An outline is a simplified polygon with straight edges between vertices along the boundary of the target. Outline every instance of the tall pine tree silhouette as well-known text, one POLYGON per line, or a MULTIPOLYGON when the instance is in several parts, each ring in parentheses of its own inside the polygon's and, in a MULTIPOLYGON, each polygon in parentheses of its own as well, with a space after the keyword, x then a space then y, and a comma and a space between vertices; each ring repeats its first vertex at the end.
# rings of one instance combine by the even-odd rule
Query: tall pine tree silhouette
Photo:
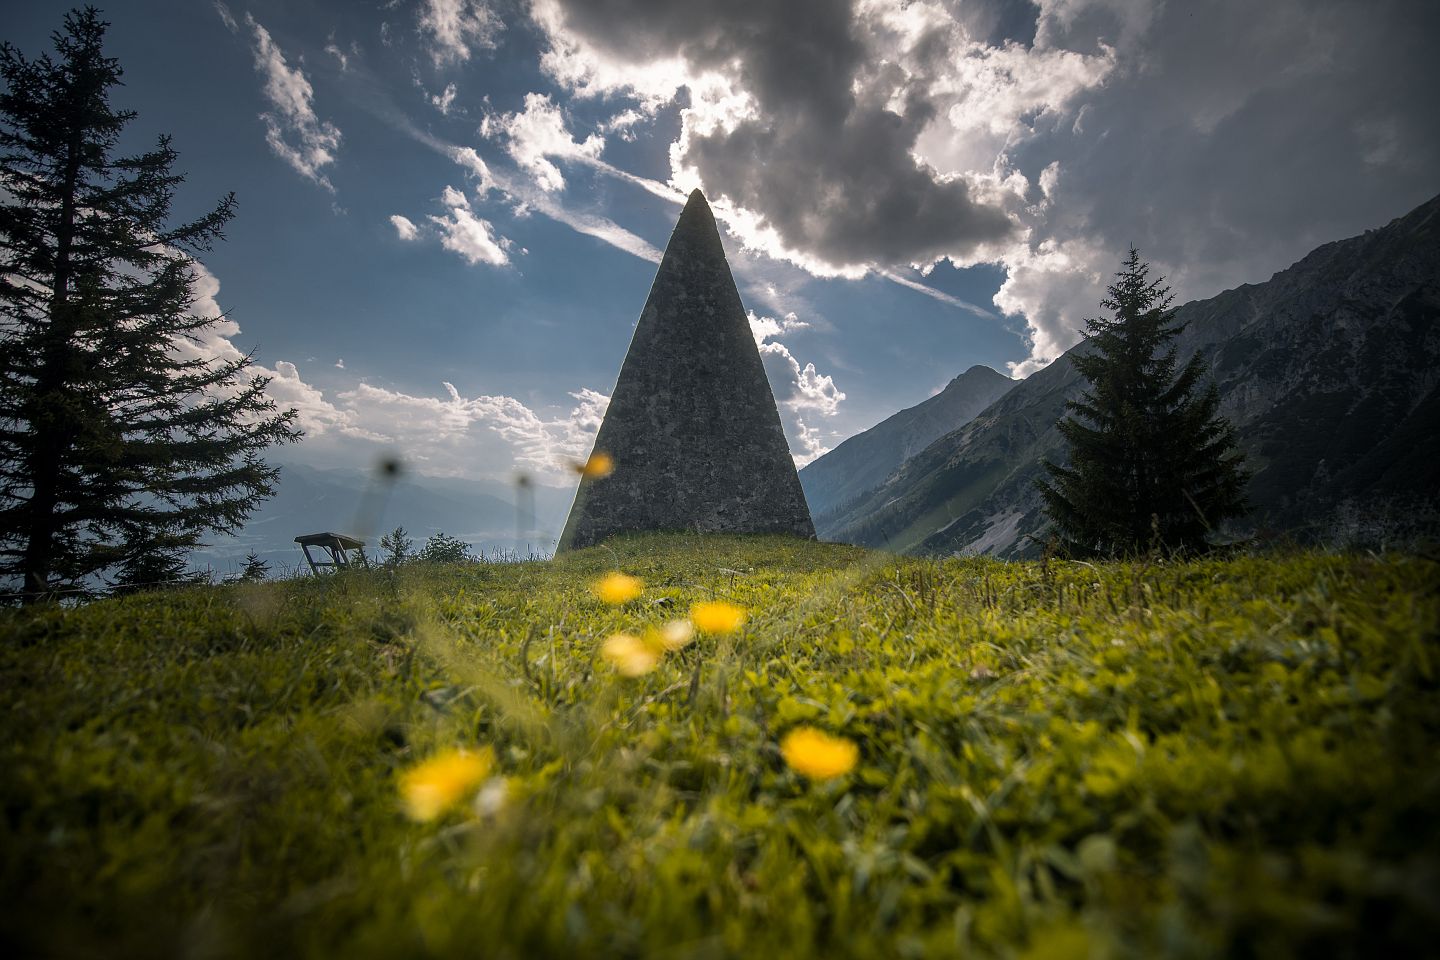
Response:
POLYGON ((1156 547, 1182 553, 1204 549, 1215 526, 1244 514, 1246 474, 1230 423, 1217 415, 1218 393, 1213 383, 1202 387, 1206 366, 1197 354, 1179 368, 1174 342, 1186 325, 1175 322, 1171 294, 1161 278, 1149 280, 1149 268, 1133 247, 1100 306, 1113 316, 1086 320, 1088 349, 1072 352, 1074 366, 1090 383, 1081 399, 1067 403, 1070 414, 1057 425, 1069 446, 1068 466, 1044 463, 1053 483, 1038 482, 1048 513, 1065 548, 1075 555, 1131 555, 1156 547))
POLYGON ((146 555, 169 559, 195 545, 207 531, 233 531, 271 490, 278 472, 259 457, 266 445, 298 439, 293 411, 277 412, 261 377, 248 375, 251 357, 210 358, 199 344, 222 318, 196 315, 194 252, 208 250, 234 212, 233 195, 193 222, 171 225, 171 203, 182 177, 171 170, 177 156, 166 137, 139 156, 114 157, 122 130, 135 114, 111 108, 108 97, 123 71, 101 48, 107 24, 91 8, 70 13, 53 39, 56 55, 29 60, 8 43, 0 45, 0 363, 0 574, 20 578, 26 599, 37 600, 109 568, 139 569, 146 555))

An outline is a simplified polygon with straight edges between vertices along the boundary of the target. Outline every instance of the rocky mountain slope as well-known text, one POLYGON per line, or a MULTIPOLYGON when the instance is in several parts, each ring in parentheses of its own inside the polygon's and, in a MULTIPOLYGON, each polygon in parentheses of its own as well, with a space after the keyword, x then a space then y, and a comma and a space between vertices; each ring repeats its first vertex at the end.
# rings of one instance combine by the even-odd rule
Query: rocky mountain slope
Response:
MULTIPOLYGON (((1323 246, 1264 283, 1243 286, 1178 308, 1177 317, 1190 325, 1178 343, 1182 359, 1197 351, 1205 357, 1222 396, 1221 412, 1235 424, 1254 476, 1247 491, 1252 508, 1246 528, 1301 537, 1322 536, 1340 509, 1380 510, 1397 502, 1435 509, 1440 480, 1440 206, 1440 196, 1380 229, 1323 246)), ((1046 523, 1034 486, 1043 458, 1062 459, 1065 449, 1054 423, 1085 386, 1069 360, 1085 343, 1018 385, 965 426, 936 440, 868 493, 815 519, 821 538, 923 553, 989 553, 1011 557, 1035 552, 1046 523)))
POLYGON ((897 413, 869 429, 850 438, 802 469, 799 476, 813 517, 832 512, 881 483, 903 463, 937 439, 967 423, 1015 385, 1015 381, 985 366, 975 365, 952 380, 939 394, 897 413))

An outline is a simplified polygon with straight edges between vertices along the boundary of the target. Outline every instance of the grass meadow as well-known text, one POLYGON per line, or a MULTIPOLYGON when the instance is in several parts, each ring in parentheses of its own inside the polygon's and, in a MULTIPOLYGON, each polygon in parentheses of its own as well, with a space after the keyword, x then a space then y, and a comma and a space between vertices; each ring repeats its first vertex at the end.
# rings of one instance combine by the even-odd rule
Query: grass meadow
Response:
POLYGON ((1173 958, 1434 955, 1440 924, 1440 567, 1426 557, 1300 553, 1130 564, 915 559, 777 538, 643 536, 544 562, 404 567, 256 584, 186 588, 94 603, 1 612, 0 944, 9 956, 825 957, 1173 958))

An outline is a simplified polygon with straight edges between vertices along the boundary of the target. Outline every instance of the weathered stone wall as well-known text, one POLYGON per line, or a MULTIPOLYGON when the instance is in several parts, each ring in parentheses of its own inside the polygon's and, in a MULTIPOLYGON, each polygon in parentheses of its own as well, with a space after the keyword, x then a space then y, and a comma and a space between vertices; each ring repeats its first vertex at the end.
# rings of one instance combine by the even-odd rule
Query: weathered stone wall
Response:
POLYGON ((582 481, 559 545, 560 551, 592 545, 619 533, 653 530, 691 530, 711 532, 781 532, 813 539, 814 529, 763 366, 723 250, 714 218, 702 193, 693 191, 670 239, 623 364, 594 449, 614 457, 614 472, 606 478, 582 481))

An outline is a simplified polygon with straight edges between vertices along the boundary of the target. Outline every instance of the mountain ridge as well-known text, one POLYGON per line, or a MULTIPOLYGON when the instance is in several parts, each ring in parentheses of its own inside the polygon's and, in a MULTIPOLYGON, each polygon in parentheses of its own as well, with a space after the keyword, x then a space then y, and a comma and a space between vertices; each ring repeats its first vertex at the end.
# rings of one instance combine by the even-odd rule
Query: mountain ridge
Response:
MULTIPOLYGON (((1440 324, 1440 196, 1377 229, 1322 245, 1262 283, 1246 284, 1176 308, 1177 318, 1189 324, 1176 343, 1182 360, 1198 351, 1206 359, 1221 395, 1221 413, 1232 420, 1255 475, 1249 487, 1251 527, 1303 536, 1316 534, 1328 514, 1350 501, 1382 503, 1386 498, 1417 498, 1433 504, 1440 477, 1440 324)), ((1070 361, 1074 352, 1087 349, 1085 341, 1022 382, 965 425, 944 435, 841 511, 816 519, 821 538, 921 553, 987 553, 1016 557, 1036 553, 1046 523, 1034 485, 1043 459, 1063 460, 1064 445, 1054 425, 1085 385, 1070 361)))
POLYGON ((801 469, 799 475, 812 515, 817 518, 838 508, 882 482, 905 461, 938 438, 972 419, 1017 383, 989 367, 976 364, 952 379, 940 392, 915 405, 903 409, 847 440, 801 469))

